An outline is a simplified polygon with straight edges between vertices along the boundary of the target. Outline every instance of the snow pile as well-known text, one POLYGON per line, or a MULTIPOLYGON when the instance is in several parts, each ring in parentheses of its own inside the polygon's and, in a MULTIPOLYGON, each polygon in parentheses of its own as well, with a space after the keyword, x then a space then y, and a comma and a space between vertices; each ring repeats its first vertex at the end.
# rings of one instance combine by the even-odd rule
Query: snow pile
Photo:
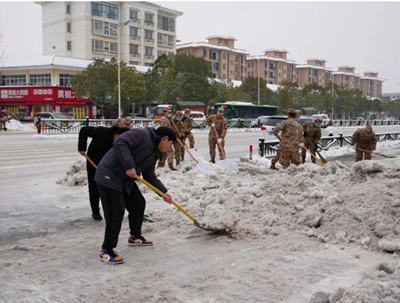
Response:
POLYGON ((35 129, 33 126, 33 124, 24 124, 17 120, 13 119, 12 119, 7 122, 6 123, 6 128, 11 130, 12 131, 35 131, 35 129))
POLYGON ((81 160, 79 160, 74 163, 68 170, 63 178, 58 179, 56 182, 58 184, 67 184, 70 186, 83 186, 87 185, 88 182, 87 177, 86 166, 86 162, 81 160))

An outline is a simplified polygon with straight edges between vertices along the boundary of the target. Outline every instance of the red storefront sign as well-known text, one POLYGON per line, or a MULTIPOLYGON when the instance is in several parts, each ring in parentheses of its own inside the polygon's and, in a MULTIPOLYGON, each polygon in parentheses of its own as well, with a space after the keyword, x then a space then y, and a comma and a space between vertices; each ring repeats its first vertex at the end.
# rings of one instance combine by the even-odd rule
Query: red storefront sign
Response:
POLYGON ((92 101, 87 98, 80 100, 75 97, 73 90, 69 87, 40 86, 11 86, 7 87, 3 86, 0 86, 0 103, 35 103, 35 104, 56 102, 58 104, 73 104, 82 105, 92 101))

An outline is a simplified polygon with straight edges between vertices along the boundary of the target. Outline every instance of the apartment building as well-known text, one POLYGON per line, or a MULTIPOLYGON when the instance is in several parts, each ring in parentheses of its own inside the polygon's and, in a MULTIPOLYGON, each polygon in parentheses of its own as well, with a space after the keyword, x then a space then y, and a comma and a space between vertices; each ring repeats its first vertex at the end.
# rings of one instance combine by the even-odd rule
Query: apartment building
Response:
POLYGON ((299 87, 303 87, 309 84, 316 83, 319 85, 324 87, 329 84, 332 80, 332 74, 333 70, 325 66, 327 60, 314 58, 306 59, 307 63, 308 64, 296 65, 296 80, 298 83, 299 87))
POLYGON ((52 55, 90 60, 94 58, 109 58, 119 56, 122 61, 134 65, 141 65, 148 66, 163 54, 176 54, 176 19, 184 13, 148 2, 122 1, 120 2, 34 2, 42 6, 43 50, 44 55, 52 55))
POLYGON ((364 72, 364 77, 363 75, 360 79, 360 89, 362 90, 363 94, 364 95, 373 98, 381 98, 382 94, 382 84, 384 80, 378 78, 378 72, 374 72, 368 71, 369 72, 364 72))
POLYGON ((209 42, 197 42, 183 43, 176 46, 177 54, 181 54, 192 55, 196 57, 203 57, 206 61, 210 62, 214 78, 244 81, 246 77, 246 58, 248 54, 244 49, 236 49, 234 46, 236 40, 234 37, 228 36, 213 35, 206 38, 209 42))
POLYGON ((332 73, 333 79, 333 81, 336 85, 344 87, 348 89, 360 89, 360 78, 361 76, 355 73, 355 67, 349 66, 339 66, 338 71, 332 73))
POLYGON ((392 93, 382 93, 381 97, 383 98, 387 98, 391 100, 400 100, 400 92, 396 92, 392 93))
POLYGON ((296 81, 296 63, 292 60, 288 60, 287 57, 288 51, 281 49, 266 49, 263 56, 251 56, 247 57, 247 75, 253 77, 257 77, 264 78, 267 84, 280 84, 284 81, 289 81, 293 82, 296 81))

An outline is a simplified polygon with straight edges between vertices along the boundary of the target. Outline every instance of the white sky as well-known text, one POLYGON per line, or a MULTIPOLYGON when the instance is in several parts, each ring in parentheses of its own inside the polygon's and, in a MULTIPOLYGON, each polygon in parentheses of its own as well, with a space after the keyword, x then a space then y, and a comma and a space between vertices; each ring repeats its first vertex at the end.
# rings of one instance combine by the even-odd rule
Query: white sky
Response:
MULTIPOLYGON (((377 71, 381 79, 387 79, 383 84, 383 93, 400 92, 400 73, 398 57, 400 53, 400 41, 397 37, 397 33, 400 28, 400 2, 273 2, 269 1, 249 2, 233 2, 155 1, 154 3, 183 12, 183 16, 177 18, 177 38, 184 42, 193 42, 204 41, 207 36, 217 34, 236 37, 236 48, 244 49, 251 55, 261 55, 265 49, 275 48, 286 49, 289 53, 287 58, 303 65, 307 58, 318 58, 327 60, 326 66, 336 70, 342 65, 354 66, 357 73, 362 75, 367 71, 377 71)), ((34 55, 42 55, 41 20, 41 6, 32 2, 0 2, 0 32, 3 36, 0 48, 10 57, 34 55)))

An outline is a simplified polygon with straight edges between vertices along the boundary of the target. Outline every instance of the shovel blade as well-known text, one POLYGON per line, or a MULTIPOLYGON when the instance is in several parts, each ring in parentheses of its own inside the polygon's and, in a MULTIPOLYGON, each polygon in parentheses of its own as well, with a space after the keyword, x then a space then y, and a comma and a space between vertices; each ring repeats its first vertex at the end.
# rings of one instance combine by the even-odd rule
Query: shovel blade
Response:
POLYGON ((224 229, 223 228, 219 228, 213 227, 209 225, 203 224, 201 224, 196 221, 195 220, 194 225, 204 230, 209 231, 224 231, 224 229))
POLYGON ((233 160, 229 159, 224 159, 226 160, 220 160, 220 163, 223 169, 231 171, 238 171, 238 168, 236 164, 233 160))
POLYGON ((203 157, 197 150, 193 149, 189 149, 189 151, 200 163, 200 161, 205 159, 203 157))

